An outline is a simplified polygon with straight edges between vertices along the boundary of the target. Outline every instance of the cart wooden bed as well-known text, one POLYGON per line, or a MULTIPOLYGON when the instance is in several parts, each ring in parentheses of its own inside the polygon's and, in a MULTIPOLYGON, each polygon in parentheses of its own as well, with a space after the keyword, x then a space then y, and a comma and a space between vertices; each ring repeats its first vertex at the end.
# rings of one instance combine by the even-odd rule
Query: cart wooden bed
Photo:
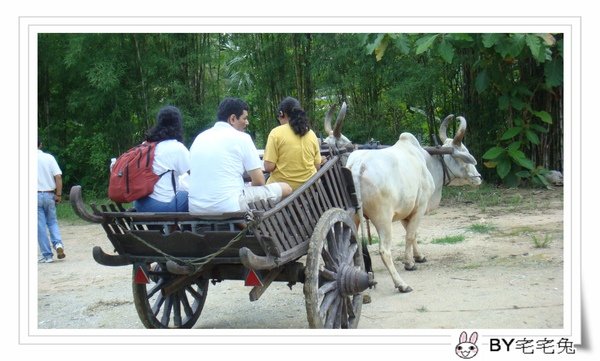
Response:
POLYGON ((125 210, 121 204, 90 205, 91 212, 84 204, 80 186, 74 186, 69 195, 74 211, 85 220, 101 224, 115 251, 107 253, 98 246, 93 248, 93 257, 97 263, 107 266, 133 266, 132 279, 134 304, 141 321, 148 328, 191 328, 198 320, 206 299, 209 284, 227 280, 238 280, 254 285, 248 294, 251 301, 258 300, 272 282, 302 283, 309 327, 314 328, 356 328, 359 322, 363 300, 362 292, 375 284, 372 273, 365 271, 363 252, 353 220, 357 205, 351 174, 336 155, 331 157, 311 179, 283 201, 276 204, 257 202, 250 204, 251 211, 222 214, 164 213, 146 213, 125 210))

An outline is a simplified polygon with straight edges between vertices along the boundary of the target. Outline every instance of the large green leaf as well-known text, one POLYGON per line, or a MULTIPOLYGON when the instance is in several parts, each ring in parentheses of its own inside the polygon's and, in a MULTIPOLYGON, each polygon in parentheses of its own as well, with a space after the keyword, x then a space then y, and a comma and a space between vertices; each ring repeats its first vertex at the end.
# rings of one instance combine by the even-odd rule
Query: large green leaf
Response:
POLYGON ((510 100, 512 108, 513 108, 520 111, 521 110, 523 110, 528 104, 522 101, 521 99, 512 97, 510 100))
POLYGON ((535 168, 535 166, 531 160, 526 158, 517 158, 516 160, 518 164, 526 168, 531 170, 535 168))
POLYGON ((518 149, 511 149, 507 151, 507 152, 512 159, 516 160, 522 158, 526 158, 525 154, 520 150, 518 149))
POLYGON ((542 39, 538 35, 532 34, 527 34, 525 38, 527 45, 531 51, 532 55, 537 62, 541 63, 545 62, 546 58, 546 48, 542 43, 542 39))
POLYGON ((539 118, 545 123, 550 124, 552 124, 552 118, 550 114, 548 112, 544 111, 534 111, 533 114, 539 118))
POLYGON ((509 156, 518 164, 530 170, 534 169, 534 165, 532 161, 529 159, 527 157, 522 151, 518 150, 512 150, 508 152, 509 156))
POLYGON ((369 55, 373 54, 380 45, 386 34, 378 34, 377 36, 372 43, 366 45, 366 54, 369 55))
POLYGON ((453 33, 446 35, 449 37, 454 41, 464 42, 469 43, 473 41, 474 39, 472 35, 471 34, 463 33, 453 33))
POLYGON ((421 54, 430 49, 437 38, 440 34, 435 34, 431 35, 427 35, 420 38, 416 41, 417 48, 416 49, 416 53, 417 55, 421 54))
POLYGON ((507 140, 512 138, 521 133, 522 129, 522 127, 514 127, 510 128, 502 134, 501 140, 507 140))
POLYGON ((489 83, 489 79, 488 75, 487 70, 484 69, 484 70, 480 72, 477 76, 475 80, 475 87, 478 93, 483 93, 488 87, 489 83))
POLYGON ((540 133, 548 133, 548 129, 540 125, 536 124, 532 124, 531 123, 530 128, 535 130, 540 133))
POLYGON ((503 159, 502 161, 498 162, 496 169, 498 174, 501 179, 505 178, 508 173, 510 172, 512 164, 510 160, 508 159, 503 159))
POLYGON ((389 37, 384 37, 378 47, 375 48, 375 50, 376 60, 379 61, 382 59, 389 44, 389 37))
POLYGON ((494 159, 505 152, 505 149, 500 147, 495 146, 486 151, 482 157, 484 159, 494 159))
POLYGON ((482 37, 482 42, 485 48, 490 48, 492 47, 505 35, 497 33, 489 33, 487 34, 483 34, 482 37))
POLYGON ((541 174, 534 174, 533 179, 539 183, 539 184, 544 186, 546 187, 550 186, 550 184, 546 178, 541 174))
POLYGON ((396 47, 400 50, 402 54, 406 55, 410 53, 411 49, 409 39, 407 35, 405 34, 394 34, 393 38, 392 36, 392 41, 396 47))
POLYGON ((437 49, 439 54, 446 63, 451 64, 453 60, 455 53, 454 47, 453 46, 450 42, 445 39, 442 39, 437 49))
POLYGON ((506 148, 507 150, 508 151, 515 150, 519 149, 522 143, 521 141, 516 141, 512 143, 506 148))
POLYGON ((502 57, 507 59, 512 58, 516 58, 520 55, 523 48, 525 44, 525 36, 522 34, 511 34, 507 37, 503 37, 496 42, 494 46, 495 51, 502 57))
POLYGON ((525 135, 528 140, 532 143, 537 145, 540 144, 540 140, 536 133, 528 129, 525 131, 525 135))

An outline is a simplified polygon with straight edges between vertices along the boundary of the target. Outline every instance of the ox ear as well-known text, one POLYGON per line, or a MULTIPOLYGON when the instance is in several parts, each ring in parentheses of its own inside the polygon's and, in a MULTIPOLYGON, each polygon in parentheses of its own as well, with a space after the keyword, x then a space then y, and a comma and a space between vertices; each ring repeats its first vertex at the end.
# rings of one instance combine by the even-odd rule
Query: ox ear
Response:
POLYGON ((455 148, 454 147, 454 152, 452 153, 452 157, 460 159, 466 163, 470 164, 477 165, 477 161, 476 160, 470 153, 461 151, 455 148))

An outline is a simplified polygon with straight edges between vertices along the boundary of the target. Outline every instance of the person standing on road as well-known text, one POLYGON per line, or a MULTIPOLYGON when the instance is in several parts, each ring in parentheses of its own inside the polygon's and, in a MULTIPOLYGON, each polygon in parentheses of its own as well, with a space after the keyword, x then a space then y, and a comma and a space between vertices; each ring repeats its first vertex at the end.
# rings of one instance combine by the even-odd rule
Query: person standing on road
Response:
POLYGON ((55 249, 58 259, 65 258, 64 248, 61 237, 56 214, 56 204, 61 202, 62 196, 62 172, 53 155, 42 152, 42 143, 38 140, 38 245, 42 256, 38 259, 39 263, 53 263, 53 254, 51 246, 55 249), (48 232, 50 236, 48 239, 48 232))

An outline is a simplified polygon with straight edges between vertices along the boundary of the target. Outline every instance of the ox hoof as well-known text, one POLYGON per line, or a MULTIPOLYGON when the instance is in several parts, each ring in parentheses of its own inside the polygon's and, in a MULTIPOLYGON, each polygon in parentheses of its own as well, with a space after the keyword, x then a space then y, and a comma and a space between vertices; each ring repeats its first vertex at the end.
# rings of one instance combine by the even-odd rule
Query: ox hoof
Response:
POLYGON ((399 286, 397 287, 400 293, 408 293, 412 291, 413 290, 412 287, 408 286, 399 286))
POLYGON ((412 264, 412 265, 405 264, 405 270, 410 271, 415 271, 417 268, 416 264, 412 264))
POLYGON ((425 256, 421 256, 419 257, 415 257, 415 261, 418 263, 423 263, 427 262, 427 260, 425 256))
POLYGON ((368 294, 364 294, 363 297, 363 304, 367 304, 371 303, 371 296, 368 294))

